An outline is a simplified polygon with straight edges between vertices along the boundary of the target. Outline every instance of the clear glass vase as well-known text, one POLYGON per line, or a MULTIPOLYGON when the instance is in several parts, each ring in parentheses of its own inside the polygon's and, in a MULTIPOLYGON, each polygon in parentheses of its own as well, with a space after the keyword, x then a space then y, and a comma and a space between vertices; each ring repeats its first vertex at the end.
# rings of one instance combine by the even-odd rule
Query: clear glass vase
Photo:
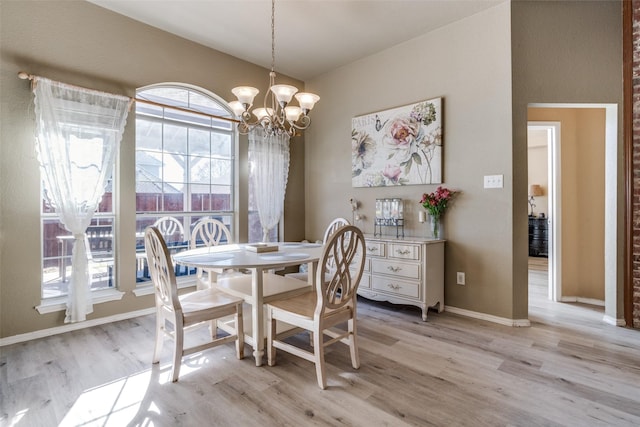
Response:
POLYGON ((441 219, 439 216, 435 216, 431 215, 430 218, 430 224, 431 234, 434 239, 441 239, 442 237, 442 226, 441 219))

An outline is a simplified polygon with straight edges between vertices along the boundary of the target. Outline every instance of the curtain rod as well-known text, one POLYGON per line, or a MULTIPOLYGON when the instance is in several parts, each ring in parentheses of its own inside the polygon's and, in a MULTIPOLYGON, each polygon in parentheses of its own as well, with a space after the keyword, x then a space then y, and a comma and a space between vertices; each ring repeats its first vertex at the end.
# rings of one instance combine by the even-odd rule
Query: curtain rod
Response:
MULTIPOLYGON (((147 100, 140 98, 130 98, 135 102, 147 104, 161 107, 165 108, 169 108, 180 111, 204 116, 221 120, 235 123, 239 123, 239 120, 207 113, 198 111, 156 102, 147 100)), ((18 77, 23 80, 28 80, 32 81, 40 76, 33 75, 22 71, 18 72, 18 77)), ((69 86, 80 89, 87 90, 94 90, 79 86, 67 84, 69 86)))

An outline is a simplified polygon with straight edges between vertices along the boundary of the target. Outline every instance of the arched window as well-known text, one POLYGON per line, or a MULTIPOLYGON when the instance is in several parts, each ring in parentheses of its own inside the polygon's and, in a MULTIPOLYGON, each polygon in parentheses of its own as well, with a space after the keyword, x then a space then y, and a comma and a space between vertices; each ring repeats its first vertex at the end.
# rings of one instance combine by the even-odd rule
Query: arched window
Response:
MULTIPOLYGON (((225 102, 209 92, 192 86, 172 84, 164 84, 142 88, 137 91, 136 98, 150 102, 136 102, 136 221, 138 264, 136 281, 148 282, 148 274, 144 266, 143 233, 145 228, 161 220, 179 224, 164 236, 170 249, 177 251, 187 247, 191 230, 196 222, 203 217, 213 217, 225 223, 233 235, 237 235, 234 229, 235 204, 236 130, 233 122, 223 119, 234 117, 225 102)), ((190 273, 184 269, 177 269, 180 276, 190 273)))

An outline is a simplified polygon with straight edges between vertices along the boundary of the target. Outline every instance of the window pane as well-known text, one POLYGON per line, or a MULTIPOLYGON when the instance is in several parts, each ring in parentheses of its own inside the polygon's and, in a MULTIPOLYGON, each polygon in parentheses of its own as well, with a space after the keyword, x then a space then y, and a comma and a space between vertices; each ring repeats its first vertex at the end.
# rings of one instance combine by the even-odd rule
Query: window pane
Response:
POLYGON ((207 184, 211 182, 211 161, 210 157, 205 158, 203 157, 190 157, 190 174, 191 172, 190 182, 194 183, 207 184))
POLYGON ((187 154, 187 128, 182 126, 174 126, 176 125, 165 124, 163 134, 164 139, 163 144, 163 150, 168 153, 187 154))
POLYGON ((216 211, 230 211, 232 208, 232 200, 231 196, 232 186, 226 186, 214 185, 211 189, 211 204, 212 202, 211 210, 216 211))
POLYGON ((145 149, 161 151, 162 149, 162 123, 157 121, 152 121, 140 118, 137 118, 136 123, 136 149, 139 150, 145 149))
POLYGON ((188 107, 189 90, 177 87, 168 87, 159 87, 148 89, 138 93, 138 97, 151 100, 159 103, 184 107, 188 107))
POLYGON ((197 129, 189 129, 188 136, 189 134, 189 153, 192 155, 211 156, 210 132, 208 131, 197 129))
POLYGON ((211 175, 213 184, 225 184, 229 185, 232 181, 232 165, 230 160, 220 159, 213 159, 211 163, 211 175))
POLYGON ((136 212, 157 212, 161 210, 162 202, 162 192, 158 189, 162 188, 162 183, 137 183, 136 206, 136 212))
POLYGON ((216 155, 229 158, 232 157, 232 140, 230 134, 216 133, 211 134, 212 139, 211 144, 211 151, 213 155, 216 155))
POLYGON ((179 183, 165 183, 165 190, 163 200, 163 211, 184 211, 184 195, 180 189, 183 188, 183 184, 179 183))
POLYGON ((168 153, 164 153, 162 158, 163 160, 163 166, 162 177, 163 181, 176 182, 187 182, 186 169, 186 160, 184 156, 175 154, 168 153))
POLYGON ((163 165, 161 152, 138 150, 136 153, 136 178, 137 182, 144 181, 160 181, 162 176, 162 167, 163 165))
POLYGON ((230 116, 229 112, 220 106, 218 102, 197 92, 190 92, 190 107, 195 110, 207 112, 209 114, 221 116, 230 116))
MULTIPOLYGON (((57 218, 43 219, 43 274, 42 297, 47 298, 67 295, 69 282, 73 269, 71 260, 74 240, 70 232, 66 230, 57 218)), ((109 288, 114 286, 114 275, 113 230, 113 217, 101 217, 93 219, 87 230, 87 253, 89 260, 89 270, 92 290, 109 288)))
POLYGON ((191 195, 192 211, 211 211, 211 202, 210 185, 192 184, 191 189, 191 195))

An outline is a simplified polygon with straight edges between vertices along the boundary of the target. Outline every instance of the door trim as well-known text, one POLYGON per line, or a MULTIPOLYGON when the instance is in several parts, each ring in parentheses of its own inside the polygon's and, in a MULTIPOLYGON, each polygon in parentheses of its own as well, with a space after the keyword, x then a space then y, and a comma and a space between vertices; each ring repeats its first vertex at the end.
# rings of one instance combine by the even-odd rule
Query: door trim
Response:
POLYGON ((561 238, 562 213, 561 196, 561 123, 553 121, 528 121, 528 129, 537 130, 543 130, 547 132, 548 181, 548 187, 549 215, 547 220, 548 224, 548 279, 549 283, 548 292, 549 299, 556 302, 561 301, 562 295, 562 276, 561 271, 562 267, 561 250, 562 245, 561 238))

